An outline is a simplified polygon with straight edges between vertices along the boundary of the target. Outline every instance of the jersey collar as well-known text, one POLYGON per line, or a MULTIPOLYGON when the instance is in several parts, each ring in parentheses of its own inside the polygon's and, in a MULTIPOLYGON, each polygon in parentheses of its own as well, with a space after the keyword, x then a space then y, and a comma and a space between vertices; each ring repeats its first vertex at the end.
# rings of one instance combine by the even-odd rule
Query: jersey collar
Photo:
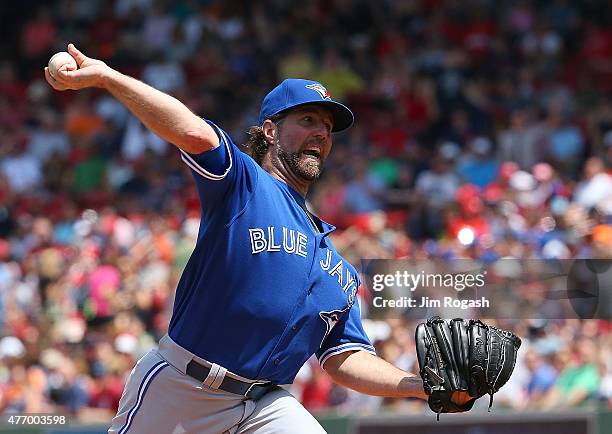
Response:
MULTIPOLYGON (((286 183, 272 176, 272 177, 279 186, 293 197, 295 201, 304 206, 306 202, 304 197, 290 186, 286 183)), ((311 213, 312 217, 316 219, 320 222, 323 229, 322 235, 326 236, 335 230, 337 230, 335 226, 326 222, 317 216, 311 213)))

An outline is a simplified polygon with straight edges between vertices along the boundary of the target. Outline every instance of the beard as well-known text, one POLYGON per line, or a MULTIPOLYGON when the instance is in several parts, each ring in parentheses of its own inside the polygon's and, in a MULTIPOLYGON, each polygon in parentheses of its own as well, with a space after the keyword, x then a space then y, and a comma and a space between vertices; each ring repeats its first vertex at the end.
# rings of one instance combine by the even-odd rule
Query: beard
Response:
POLYGON ((323 167, 323 158, 321 154, 317 159, 304 154, 301 152, 288 152, 286 149, 278 140, 276 144, 276 149, 279 160, 287 165, 291 169, 294 174, 307 181, 314 181, 320 177, 323 167))

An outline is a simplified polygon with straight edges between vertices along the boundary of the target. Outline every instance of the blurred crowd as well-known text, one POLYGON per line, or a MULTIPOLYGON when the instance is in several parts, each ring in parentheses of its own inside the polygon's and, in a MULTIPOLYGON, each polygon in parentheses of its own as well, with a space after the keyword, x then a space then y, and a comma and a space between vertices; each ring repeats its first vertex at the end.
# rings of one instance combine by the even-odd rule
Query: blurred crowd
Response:
MULTIPOLYGON (((190 174, 173 147, 148 131, 118 103, 103 91, 55 92, 44 82, 42 70, 51 55, 72 41, 83 52, 172 95, 227 130, 237 143, 243 143, 247 127, 256 124, 261 97, 284 77, 306 77, 321 81, 335 98, 344 101, 356 112, 356 126, 337 135, 324 173, 309 198, 312 210, 339 228, 332 236, 337 247, 356 266, 361 258, 461 258, 494 259, 502 257, 553 259, 612 258, 612 49, 611 10, 606 1, 401 0, 313 0, 299 5, 279 0, 238 1, 58 0, 51 2, 24 1, 0 7, 9 34, 0 44, 0 411, 25 412, 67 411, 86 420, 108 421, 116 409, 125 378, 135 362, 166 332, 176 282, 196 240, 200 205, 190 174)), ((595 399, 612 400, 611 323, 607 321, 517 321, 510 324, 526 341, 513 381, 503 390, 499 402, 515 408, 560 408, 595 399)), ((333 385, 319 367, 309 362, 302 370, 293 389, 308 409, 375 409, 385 404, 423 408, 423 404, 366 397, 333 385)), ((413 323, 400 319, 371 323, 380 355, 404 368, 414 370, 413 323)))

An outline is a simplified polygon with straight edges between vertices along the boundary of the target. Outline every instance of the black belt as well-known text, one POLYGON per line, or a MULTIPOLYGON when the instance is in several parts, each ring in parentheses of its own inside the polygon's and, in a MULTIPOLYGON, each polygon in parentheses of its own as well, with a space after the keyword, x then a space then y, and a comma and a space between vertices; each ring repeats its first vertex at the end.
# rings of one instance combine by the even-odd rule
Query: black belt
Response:
MULTIPOLYGON (((244 396, 249 399, 258 400, 265 394, 277 386, 270 382, 253 382, 255 383, 246 382, 225 376, 218 388, 219 389, 231 393, 244 396)), ((190 376, 199 381, 204 382, 210 372, 211 368, 204 366, 192 359, 188 364, 186 368, 186 373, 190 376)))

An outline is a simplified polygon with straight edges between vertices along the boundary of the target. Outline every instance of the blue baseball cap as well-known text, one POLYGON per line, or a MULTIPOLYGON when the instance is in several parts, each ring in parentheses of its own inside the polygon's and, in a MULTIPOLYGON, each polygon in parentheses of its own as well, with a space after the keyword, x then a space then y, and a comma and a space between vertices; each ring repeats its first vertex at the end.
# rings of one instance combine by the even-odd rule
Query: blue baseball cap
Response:
POLYGON ((259 125, 262 125, 265 120, 284 111, 300 106, 308 104, 315 104, 323 106, 331 112, 333 120, 333 125, 332 132, 336 132, 344 130, 350 127, 354 121, 354 116, 351 110, 343 104, 333 100, 325 87, 318 82, 310 80, 293 79, 286 79, 266 95, 263 101, 259 117, 259 125))

